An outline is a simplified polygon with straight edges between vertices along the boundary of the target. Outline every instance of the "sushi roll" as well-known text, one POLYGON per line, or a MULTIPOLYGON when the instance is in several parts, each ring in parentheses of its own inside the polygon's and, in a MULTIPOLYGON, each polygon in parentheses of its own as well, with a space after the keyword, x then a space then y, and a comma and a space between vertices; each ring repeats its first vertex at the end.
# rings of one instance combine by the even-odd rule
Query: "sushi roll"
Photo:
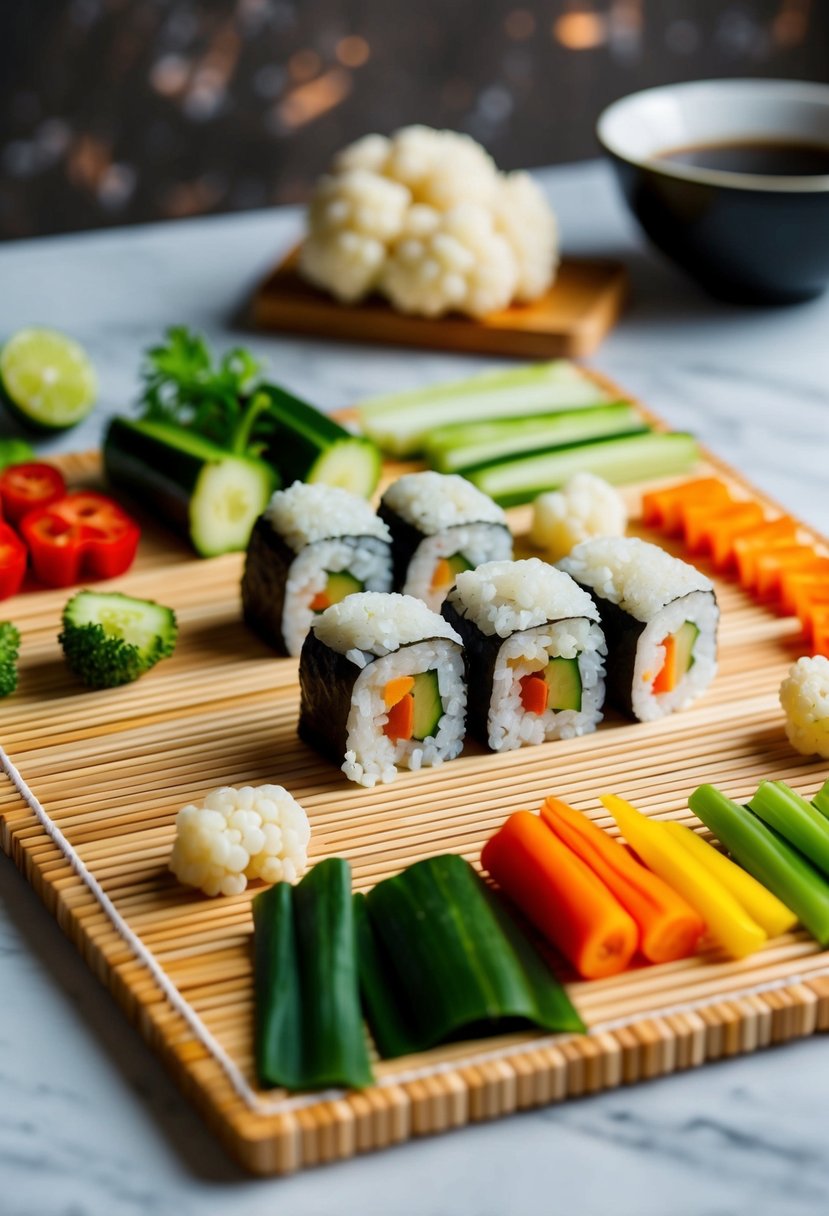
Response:
POLYGON ((325 485, 296 482, 288 488, 274 493, 266 510, 255 523, 248 546, 242 584, 243 615, 248 625, 280 653, 298 656, 311 623, 327 607, 358 591, 390 591, 392 579, 392 560, 389 530, 365 500, 343 489, 325 485))
POLYGON ((378 514, 391 531, 394 556, 394 590, 417 597, 437 611, 459 572, 471 569, 486 561, 512 558, 512 539, 504 511, 462 476, 428 471, 405 475, 392 484, 383 495, 378 514))
POLYGON ((299 672, 301 695, 299 736, 339 765, 350 780, 369 787, 394 780, 399 767, 414 770, 456 757, 462 749, 465 730, 466 693, 460 636, 445 621, 415 597, 367 592, 351 596, 327 609, 315 620, 302 649, 299 672))
POLYGON ((655 720, 686 707, 709 686, 717 670, 717 632, 719 611, 712 582, 693 566, 640 539, 602 537, 580 543, 558 565, 590 593, 599 610, 608 648, 607 671, 608 702, 625 714, 641 721, 655 720))
POLYGON ((537 558, 525 560, 491 562, 459 574, 443 605, 442 615, 463 640, 468 692, 470 732, 493 751, 506 751, 554 739, 574 737, 595 730, 603 714, 605 642, 594 600, 567 575, 537 558))

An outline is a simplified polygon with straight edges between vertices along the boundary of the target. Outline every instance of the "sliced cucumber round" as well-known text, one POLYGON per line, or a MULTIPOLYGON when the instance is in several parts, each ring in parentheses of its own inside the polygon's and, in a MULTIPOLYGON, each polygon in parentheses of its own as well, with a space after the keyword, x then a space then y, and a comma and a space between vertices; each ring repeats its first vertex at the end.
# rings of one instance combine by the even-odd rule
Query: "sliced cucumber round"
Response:
POLYGON ((7 342, 0 353, 0 384, 5 405, 22 424, 36 430, 63 430, 73 426, 87 416, 94 406, 98 390, 97 376, 88 355, 76 341, 56 331, 45 329, 30 328, 19 331, 7 342))
POLYGON ((206 464, 200 474, 189 504, 190 534, 193 545, 202 556, 207 557, 245 548, 255 521, 267 504, 275 484, 272 472, 265 463, 242 458, 226 457, 219 461, 206 464))
POLYGON ((370 497, 378 482, 381 469, 381 458, 379 450, 372 442, 360 437, 348 437, 337 440, 319 455, 307 473, 306 481, 316 483, 321 483, 342 488, 365 498, 370 497))

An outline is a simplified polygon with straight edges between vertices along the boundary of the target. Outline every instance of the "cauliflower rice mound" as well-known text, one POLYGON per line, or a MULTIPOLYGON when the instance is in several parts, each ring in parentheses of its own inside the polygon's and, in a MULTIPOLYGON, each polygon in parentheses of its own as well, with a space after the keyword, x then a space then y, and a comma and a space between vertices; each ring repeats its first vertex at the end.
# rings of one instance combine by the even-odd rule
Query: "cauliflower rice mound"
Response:
POLYGON ((619 493, 605 480, 588 472, 580 472, 571 477, 560 490, 541 494, 536 498, 533 508, 533 521, 530 536, 533 544, 545 551, 548 560, 555 562, 568 555, 578 543, 597 537, 624 536, 627 524, 627 510, 619 493))
POLYGON ((432 535, 447 528, 473 523, 491 523, 506 524, 506 513, 489 497, 460 475, 425 471, 402 476, 385 491, 382 502, 397 515, 426 535, 432 535))
POLYGON ((296 882, 306 870, 310 827, 306 814, 290 793, 281 786, 265 785, 257 787, 222 787, 208 794, 202 805, 190 804, 179 811, 176 820, 176 836, 169 868, 181 883, 200 889, 209 896, 242 894, 250 879, 262 879, 265 883, 296 882))
POLYGON ((387 526, 376 514, 368 502, 344 489, 321 484, 310 484, 296 481, 289 487, 275 492, 264 512, 265 518, 295 552, 314 542, 345 536, 371 536, 389 542, 391 538, 387 526))
POLYGON ((829 760, 829 659, 822 656, 802 657, 790 668, 789 676, 782 682, 780 690, 780 701, 786 716, 785 727, 787 736, 793 747, 802 755, 816 755, 829 760))
POLYGON ((474 622, 482 633, 505 638, 518 631, 523 631, 565 618, 586 618, 591 621, 599 621, 599 613, 590 595, 576 584, 570 576, 537 558, 515 561, 494 561, 457 574, 455 586, 447 598, 455 609, 474 622))
POLYGON ((389 137, 368 135, 340 151, 329 173, 319 180, 308 211, 308 235, 301 250, 300 269, 308 280, 350 304, 375 291, 383 292, 400 312, 434 316, 455 310, 477 317, 508 306, 512 301, 528 302, 541 296, 553 282, 558 260, 558 237, 555 217, 539 187, 527 173, 501 174, 489 154, 471 136, 413 125, 389 137))
POLYGON ((599 537, 578 544, 567 557, 558 563, 558 568, 569 574, 579 583, 590 587, 598 596, 615 604, 639 621, 648 621, 668 604, 694 592, 712 592, 712 582, 693 566, 674 557, 657 546, 635 537, 599 537))

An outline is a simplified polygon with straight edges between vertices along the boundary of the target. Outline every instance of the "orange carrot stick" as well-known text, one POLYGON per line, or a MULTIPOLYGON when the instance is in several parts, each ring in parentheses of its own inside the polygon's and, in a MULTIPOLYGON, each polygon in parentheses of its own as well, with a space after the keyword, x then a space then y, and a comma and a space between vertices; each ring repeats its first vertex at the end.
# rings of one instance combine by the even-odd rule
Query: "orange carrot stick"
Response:
POLYGON ((676 660, 676 638, 674 634, 669 634, 660 642, 666 652, 663 664, 653 683, 652 690, 655 694, 673 691, 677 683, 676 660))
POLYGON ((779 548, 796 543, 798 532, 797 522, 788 516, 783 516, 778 519, 760 524, 747 530, 734 541, 734 555, 737 565, 739 581, 745 589, 752 589, 755 585, 757 559, 761 553, 774 548, 779 548))
POLYGON ((414 698, 410 693, 405 695, 393 706, 389 709, 388 720, 383 729, 385 735, 394 740, 408 740, 412 738, 414 723, 414 698))
POLYGON ((411 692, 414 686, 414 677, 410 675, 402 675, 391 679, 386 683, 383 694, 385 706, 390 709, 411 692))
POLYGON ((433 572, 430 586, 430 590, 434 591, 444 587, 448 587, 453 581, 453 576, 452 569, 448 561, 444 558, 439 558, 436 563, 433 572))
POLYGON ((548 685, 543 675, 536 673, 531 673, 520 679, 522 708, 529 713, 541 714, 546 710, 548 695, 548 685))
POLYGON ((785 569, 781 572, 780 587, 781 609, 784 614, 796 615, 799 600, 804 593, 829 588, 829 558, 814 554, 811 565, 804 565, 795 569, 785 569))
POLYGON ((758 555, 756 569, 757 575, 756 588, 761 599, 775 599, 779 594, 782 575, 785 570, 801 569, 811 565, 814 559, 814 549, 810 546, 798 544, 767 550, 758 555))
POLYGON ((622 845, 585 816, 557 798, 548 797, 540 808, 543 821, 605 884, 637 924, 640 936, 639 948, 644 957, 655 963, 671 962, 692 954, 706 927, 698 913, 663 880, 636 861, 622 845))
POLYGON ((732 501, 730 493, 725 483, 716 478, 700 478, 692 481, 647 492, 642 497, 643 522, 647 525, 660 528, 669 534, 679 532, 682 526, 684 509, 695 503, 704 503, 711 509, 732 501))
POLYGON ((730 560, 732 543, 741 532, 762 522, 764 518, 763 508, 757 502, 742 501, 731 503, 720 508, 710 509, 706 503, 687 509, 683 517, 685 540, 691 552, 711 552, 718 565, 727 565, 730 560))
POLYGON ((639 934, 635 922, 592 870, 551 832, 538 816, 520 810, 513 814, 483 848, 481 858, 482 864, 534 925, 564 954, 583 978, 594 979, 617 974, 628 965, 637 947, 639 934))

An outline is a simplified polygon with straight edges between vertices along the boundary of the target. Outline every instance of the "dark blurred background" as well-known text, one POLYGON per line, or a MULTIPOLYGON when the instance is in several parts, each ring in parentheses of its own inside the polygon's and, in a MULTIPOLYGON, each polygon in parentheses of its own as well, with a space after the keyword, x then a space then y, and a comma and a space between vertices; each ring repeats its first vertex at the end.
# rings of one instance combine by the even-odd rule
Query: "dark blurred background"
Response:
POLYGON ((592 124, 609 100, 648 85, 698 77, 763 75, 829 80, 829 2, 825 0, 474 0, 0 0, 0 239, 249 208, 303 199, 335 150, 362 134, 417 121, 464 130, 484 142, 504 168, 546 164, 596 155, 592 124))

